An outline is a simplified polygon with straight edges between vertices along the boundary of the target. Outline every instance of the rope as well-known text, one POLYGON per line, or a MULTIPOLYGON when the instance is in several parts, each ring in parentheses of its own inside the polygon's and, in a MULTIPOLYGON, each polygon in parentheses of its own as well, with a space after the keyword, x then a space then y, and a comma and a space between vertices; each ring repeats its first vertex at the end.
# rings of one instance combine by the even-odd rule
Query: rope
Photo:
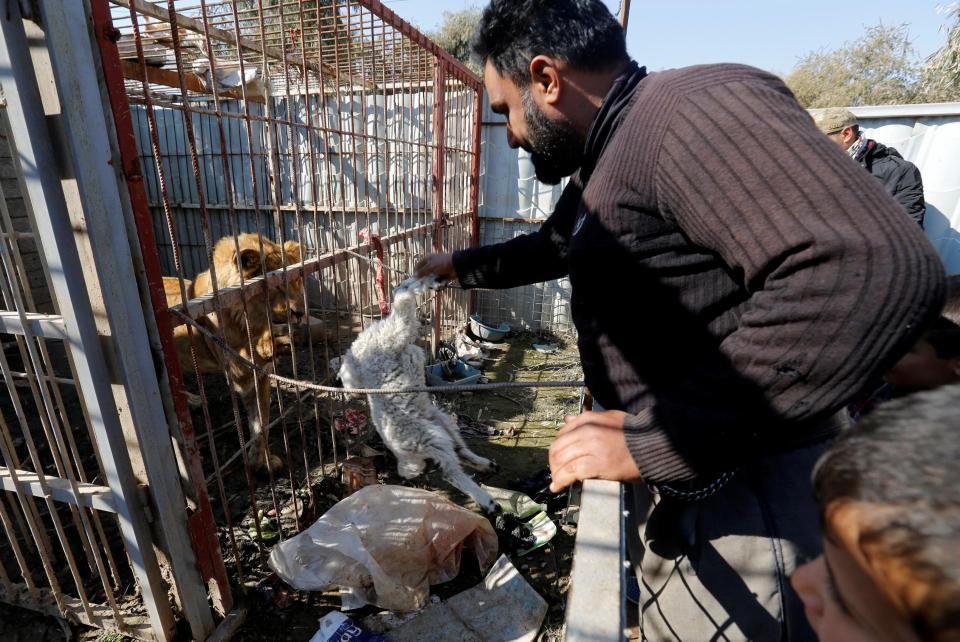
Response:
POLYGON ((276 374, 244 357, 231 347, 221 338, 180 310, 171 308, 170 312, 179 317, 209 339, 213 341, 226 353, 243 365, 263 376, 295 388, 337 394, 362 395, 408 394, 427 393, 455 393, 520 388, 580 388, 584 386, 584 381, 499 382, 492 382, 484 384, 457 384, 441 386, 412 386, 400 388, 347 388, 322 385, 307 381, 295 379, 276 374))

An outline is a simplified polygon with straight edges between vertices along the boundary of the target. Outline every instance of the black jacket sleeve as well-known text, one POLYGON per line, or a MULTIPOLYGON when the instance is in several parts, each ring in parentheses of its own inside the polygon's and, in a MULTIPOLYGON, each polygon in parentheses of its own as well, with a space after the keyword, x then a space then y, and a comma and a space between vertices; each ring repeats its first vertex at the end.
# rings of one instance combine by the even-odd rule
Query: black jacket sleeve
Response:
POLYGON ((888 181, 888 185, 894 199, 903 206, 909 216, 923 229, 925 207, 924 194, 921 175, 919 170, 914 164, 907 161, 901 161, 888 181))
POLYGON ((518 237, 502 243, 454 252, 453 260, 460 284, 465 288, 478 288, 503 289, 561 278, 568 274, 567 252, 569 240, 582 193, 579 176, 574 175, 564 190, 553 213, 542 225, 538 231, 518 237))

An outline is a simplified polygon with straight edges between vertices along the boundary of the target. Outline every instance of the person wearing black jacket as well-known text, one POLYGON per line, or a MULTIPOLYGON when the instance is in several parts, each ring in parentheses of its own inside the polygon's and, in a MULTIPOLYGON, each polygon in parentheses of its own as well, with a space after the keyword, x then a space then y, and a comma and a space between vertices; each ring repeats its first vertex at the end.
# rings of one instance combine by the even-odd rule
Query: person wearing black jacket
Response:
POLYGON ((817 113, 814 119, 821 131, 835 142, 877 179, 918 225, 923 228, 925 212, 925 203, 921 173, 914 164, 904 159, 896 149, 865 137, 861 132, 855 115, 847 109, 828 109, 817 113))
POLYGON ((898 360, 940 310, 944 295, 944 269, 929 242, 884 190, 822 135, 782 81, 770 73, 740 65, 704 65, 649 74, 627 56, 623 31, 601 0, 493 0, 484 12, 474 40, 492 110, 506 117, 508 143, 529 152, 539 180, 552 184, 571 176, 552 214, 537 231, 500 244, 426 256, 414 271, 458 280, 462 287, 506 288, 570 276, 572 313, 586 382, 601 410, 567 418, 548 455, 555 491, 579 480, 597 478, 626 482, 629 521, 626 538, 641 586, 641 623, 644 640, 814 640, 787 577, 800 561, 819 555, 821 542, 809 478, 814 462, 845 423, 840 411, 863 386, 898 360))

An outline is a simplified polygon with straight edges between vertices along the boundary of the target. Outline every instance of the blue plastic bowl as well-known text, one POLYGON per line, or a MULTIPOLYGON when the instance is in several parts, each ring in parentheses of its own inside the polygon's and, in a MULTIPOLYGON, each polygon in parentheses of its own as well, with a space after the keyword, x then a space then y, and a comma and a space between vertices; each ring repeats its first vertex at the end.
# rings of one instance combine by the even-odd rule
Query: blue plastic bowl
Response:
POLYGON ((461 360, 457 360, 456 365, 452 368, 451 372, 454 378, 453 380, 445 380, 443 366, 440 362, 425 368, 427 383, 432 386, 447 385, 460 385, 476 383, 482 375, 480 371, 473 367, 465 363, 461 360))
POLYGON ((470 322, 471 330, 475 336, 482 340, 496 343, 502 341, 503 339, 510 330, 510 326, 506 323, 501 323, 500 326, 495 328, 482 323, 478 315, 470 315, 470 322))

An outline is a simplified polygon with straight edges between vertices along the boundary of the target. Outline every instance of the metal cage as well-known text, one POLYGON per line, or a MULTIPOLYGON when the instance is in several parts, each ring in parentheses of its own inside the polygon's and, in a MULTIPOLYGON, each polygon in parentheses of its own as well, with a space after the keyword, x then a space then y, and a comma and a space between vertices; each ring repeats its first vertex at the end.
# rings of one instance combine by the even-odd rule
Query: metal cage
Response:
MULTIPOLYGON (((300 508, 353 448, 336 428, 350 401, 255 377, 251 394, 238 389, 239 374, 225 366, 213 374, 203 367, 202 341, 261 356, 259 336, 271 347, 259 367, 298 380, 330 384, 337 362, 358 332, 387 312, 393 288, 425 253, 476 246, 482 88, 479 78, 377 0, 88 0, 39 5, 48 60, 37 59, 5 90, 20 113, 12 127, 20 161, 63 153, 77 178, 75 193, 58 184, 53 166, 44 180, 22 179, 36 217, 28 232, 2 212, 3 331, 11 334, 0 363, 16 422, 1 403, 0 519, 10 545, 0 551, 0 599, 77 616, 86 623, 148 639, 171 639, 178 614, 200 640, 234 607, 233 589, 264 574, 265 549, 258 514, 293 509, 293 521, 279 523, 281 539, 305 527, 300 508), (50 264, 44 267, 58 314, 35 308, 19 267, 35 234, 50 264), (34 91, 45 72, 53 79, 65 131, 59 144, 50 143, 34 91), (281 465, 256 473, 254 418, 281 465), (22 462, 34 416, 44 419, 45 443, 30 463, 22 462), (112 335, 100 363, 86 364, 99 347, 97 336, 112 335), (214 254, 222 238, 232 258, 224 263, 214 254), (23 570, 23 585, 11 581, 11 561, 23 570), (66 426, 85 420, 90 429, 73 434, 66 426), (69 217, 86 238, 70 239, 69 217), (56 532, 64 550, 49 545, 49 532, 56 532), (270 402, 250 409, 249 394, 270 402), (34 577, 40 561, 47 587, 34 577), (26 387, 31 404, 17 406, 26 387), (46 346, 60 340, 59 358, 46 346), (119 515, 104 527, 103 512, 119 515)), ((429 324, 424 342, 432 348, 471 312, 468 294, 445 289, 421 305, 429 324)), ((16 17, 4 24, 4 52, 14 69, 27 58, 29 24, 16 17)))

